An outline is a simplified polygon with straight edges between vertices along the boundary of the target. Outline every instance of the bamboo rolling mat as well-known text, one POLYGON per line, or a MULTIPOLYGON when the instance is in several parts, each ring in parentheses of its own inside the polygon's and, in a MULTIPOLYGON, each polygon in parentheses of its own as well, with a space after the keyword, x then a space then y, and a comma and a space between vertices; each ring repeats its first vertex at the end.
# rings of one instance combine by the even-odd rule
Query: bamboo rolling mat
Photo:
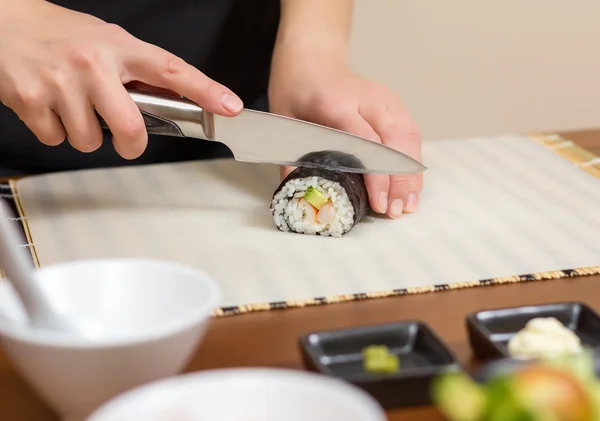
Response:
POLYGON ((279 181, 276 167, 245 164, 227 160, 157 165, 45 175, 14 181, 0 192, 14 198, 35 263, 44 266, 69 260, 104 257, 143 257, 169 259, 197 267, 213 275, 222 285, 224 296, 217 316, 353 300, 600 273, 600 159, 564 139, 552 134, 527 136, 512 135, 427 142, 424 146, 425 163, 428 167, 420 210, 394 221, 370 215, 343 238, 326 238, 277 232, 268 209, 271 196, 279 181))

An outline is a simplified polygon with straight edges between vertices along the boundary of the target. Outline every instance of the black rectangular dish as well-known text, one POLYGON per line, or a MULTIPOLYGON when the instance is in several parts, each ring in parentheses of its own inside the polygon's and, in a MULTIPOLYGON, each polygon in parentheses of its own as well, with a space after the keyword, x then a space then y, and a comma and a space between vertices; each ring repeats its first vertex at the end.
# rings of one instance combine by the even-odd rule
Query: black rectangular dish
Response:
POLYGON ((466 319, 466 327, 468 335, 469 343, 475 356, 479 359, 486 360, 494 358, 503 358, 510 357, 507 346, 509 340, 524 327, 529 320, 539 317, 554 317, 571 330, 579 337, 583 345, 594 349, 600 345, 600 318, 596 312, 582 302, 566 302, 564 303, 557 303, 487 310, 471 314, 466 319))
POLYGON ((431 404, 430 393, 431 381, 442 372, 461 369, 454 355, 426 324, 416 321, 407 321, 374 325, 370 325, 327 331, 309 333, 300 338, 299 345, 305 365, 309 370, 336 377, 349 382, 361 388, 373 396, 386 409, 400 407, 431 404), (399 370, 391 374, 371 374, 363 368, 363 349, 372 345, 383 345, 399 358, 399 370))

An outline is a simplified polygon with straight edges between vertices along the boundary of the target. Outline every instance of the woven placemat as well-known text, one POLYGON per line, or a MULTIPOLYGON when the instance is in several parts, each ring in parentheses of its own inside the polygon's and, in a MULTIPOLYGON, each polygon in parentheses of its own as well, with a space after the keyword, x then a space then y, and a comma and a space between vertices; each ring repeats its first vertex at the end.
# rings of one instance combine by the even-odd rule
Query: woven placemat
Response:
MULTIPOLYGON (((215 316, 226 316, 267 310, 309 306, 375 298, 406 295, 499 284, 555 279, 576 276, 591 275, 600 273, 600 266, 579 268, 568 268, 554 271, 524 274, 491 279, 471 280, 449 284, 442 284, 429 287, 406 288, 367 293, 358 293, 336 296, 331 296, 285 302, 274 302, 235 306, 220 308, 215 312, 215 316)), ((590 152, 580 147, 567 139, 555 134, 542 134, 532 134, 530 137, 593 176, 600 179, 600 159, 590 152)), ((40 266, 35 247, 32 243, 32 239, 27 222, 26 216, 19 201, 17 189, 15 180, 0 187, 3 198, 11 203, 18 216, 14 222, 20 225, 25 235, 25 241, 22 247, 29 247, 35 266, 40 266)))

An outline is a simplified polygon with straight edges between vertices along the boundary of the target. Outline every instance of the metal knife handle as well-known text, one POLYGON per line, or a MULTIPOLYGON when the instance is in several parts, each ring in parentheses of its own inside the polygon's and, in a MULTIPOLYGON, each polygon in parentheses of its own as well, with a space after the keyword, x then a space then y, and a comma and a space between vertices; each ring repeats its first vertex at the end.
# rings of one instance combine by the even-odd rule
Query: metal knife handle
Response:
MULTIPOLYGON (((171 136, 180 137, 184 137, 184 136, 179 126, 171 121, 155 116, 144 111, 140 110, 145 124, 146 130, 148 134, 153 134, 171 136)), ((102 129, 110 130, 110 129, 105 121, 100 115, 96 113, 102 129)))
MULTIPOLYGON (((153 134, 180 137, 190 137, 208 140, 214 140, 214 115, 191 101, 166 95, 128 89, 128 92, 142 114, 148 134, 153 134)), ((101 128, 110 130, 106 122, 101 116, 97 115, 101 128)))

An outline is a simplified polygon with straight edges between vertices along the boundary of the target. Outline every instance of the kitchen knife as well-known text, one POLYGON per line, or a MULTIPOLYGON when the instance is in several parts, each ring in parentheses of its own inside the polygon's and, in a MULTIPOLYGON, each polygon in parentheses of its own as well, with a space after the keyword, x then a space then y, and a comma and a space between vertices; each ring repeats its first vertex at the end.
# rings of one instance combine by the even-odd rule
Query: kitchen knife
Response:
MULTIPOLYGON (((181 98, 136 90, 127 90, 142 113, 148 134, 195 138, 223 143, 231 150, 236 160, 244 162, 276 164, 280 165, 318 167, 347 172, 383 174, 409 174, 421 172, 428 169, 411 157, 381 144, 341 131, 320 125, 270 113, 245 109, 239 115, 232 117, 223 117, 207 111, 191 101, 181 98), (312 163, 308 157, 319 151, 334 151, 354 155, 362 165, 339 167, 312 163)), ((108 129, 106 122, 98 115, 102 128, 108 129)))

